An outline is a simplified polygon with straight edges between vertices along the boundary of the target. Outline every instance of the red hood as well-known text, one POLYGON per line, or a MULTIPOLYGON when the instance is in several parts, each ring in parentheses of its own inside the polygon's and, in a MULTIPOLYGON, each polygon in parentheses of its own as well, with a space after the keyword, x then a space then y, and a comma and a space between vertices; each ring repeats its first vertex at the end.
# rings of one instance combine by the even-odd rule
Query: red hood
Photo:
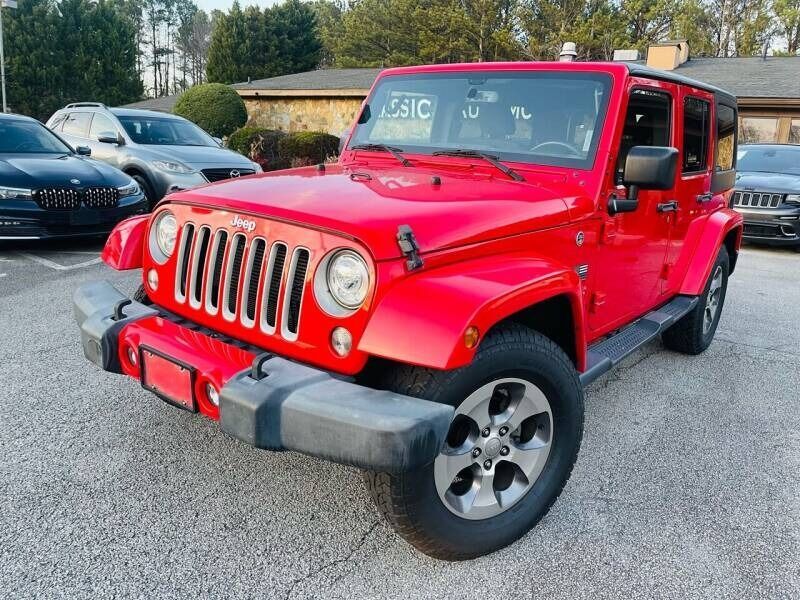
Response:
POLYGON ((168 201, 208 206, 232 212, 285 220, 342 233, 359 241, 371 250, 376 261, 400 257, 396 236, 398 225, 410 224, 422 252, 470 244, 560 225, 570 220, 565 198, 583 191, 565 183, 565 176, 555 173, 526 173, 526 182, 512 181, 502 174, 484 173, 473 170, 435 169, 346 165, 330 165, 324 173, 311 168, 271 173, 222 182, 168 196, 168 201), (440 184, 431 183, 434 174, 440 178, 440 184))

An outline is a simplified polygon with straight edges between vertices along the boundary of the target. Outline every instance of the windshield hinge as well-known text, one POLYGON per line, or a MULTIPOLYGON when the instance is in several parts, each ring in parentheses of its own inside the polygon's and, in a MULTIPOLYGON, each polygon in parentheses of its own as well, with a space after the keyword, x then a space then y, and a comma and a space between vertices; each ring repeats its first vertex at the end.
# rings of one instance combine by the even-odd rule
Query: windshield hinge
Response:
POLYGON ((419 254, 419 247, 412 230, 409 225, 402 225, 398 227, 397 236, 397 241, 403 255, 407 257, 406 265, 409 271, 420 269, 423 265, 423 261, 419 254))

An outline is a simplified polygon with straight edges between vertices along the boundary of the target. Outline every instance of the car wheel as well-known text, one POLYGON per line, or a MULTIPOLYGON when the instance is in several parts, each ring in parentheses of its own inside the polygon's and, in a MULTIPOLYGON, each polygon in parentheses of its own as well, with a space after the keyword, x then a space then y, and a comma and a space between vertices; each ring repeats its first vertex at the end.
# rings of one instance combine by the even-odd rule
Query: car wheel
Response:
POLYGON ((425 554, 445 560, 465 560, 500 549, 524 535, 546 514, 568 480, 578 453, 583 431, 583 392, 574 366, 562 349, 548 338, 519 324, 500 326, 484 339, 471 365, 454 371, 441 371, 401 365, 389 372, 386 386, 394 391, 452 405, 457 408, 443 449, 431 465, 411 472, 394 474, 366 471, 364 477, 368 490, 380 511, 400 535, 425 554))
POLYGON ((729 272, 729 257, 727 251, 723 246, 720 251, 713 265, 703 293, 695 307, 675 324, 663 333, 662 339, 666 347, 675 351, 691 355, 696 355, 706 350, 713 340, 723 308, 726 295, 729 272))
POLYGON ((154 207, 157 200, 153 191, 152 187, 148 181, 144 176, 137 174, 131 176, 137 183, 141 189, 145 197, 147 204, 149 211, 154 207))

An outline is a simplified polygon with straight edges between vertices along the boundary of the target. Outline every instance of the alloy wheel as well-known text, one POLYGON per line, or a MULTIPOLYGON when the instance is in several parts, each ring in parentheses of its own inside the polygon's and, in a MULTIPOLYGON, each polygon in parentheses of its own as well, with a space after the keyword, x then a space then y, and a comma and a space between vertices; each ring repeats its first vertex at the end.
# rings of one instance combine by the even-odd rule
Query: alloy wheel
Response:
POLYGON ((709 332, 719 311, 723 280, 723 271, 722 266, 717 266, 714 272, 713 276, 706 299, 706 303, 704 311, 703 328, 704 335, 709 332))
POLYGON ((489 518, 504 512, 525 496, 541 474, 547 462, 553 442, 553 421, 551 407, 544 393, 533 383, 518 378, 506 378, 493 381, 479 388, 463 401, 455 413, 444 448, 434 462, 434 476, 437 492, 447 508, 460 517, 476 520, 489 518))

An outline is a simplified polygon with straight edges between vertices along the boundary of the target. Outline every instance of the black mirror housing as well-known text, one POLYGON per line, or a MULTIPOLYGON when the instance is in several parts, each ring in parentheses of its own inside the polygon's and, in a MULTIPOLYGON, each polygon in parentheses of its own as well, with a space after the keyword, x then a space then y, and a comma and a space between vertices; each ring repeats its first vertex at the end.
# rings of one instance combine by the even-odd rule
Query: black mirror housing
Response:
POLYGON ((90 156, 91 154, 91 148, 90 148, 86 146, 79 146, 75 148, 77 155, 86 156, 90 156))
POLYGON ((671 147, 643 146, 634 146, 629 151, 626 158, 623 174, 623 182, 626 186, 649 190, 666 190, 674 187, 675 178, 678 161, 678 149, 671 147))

